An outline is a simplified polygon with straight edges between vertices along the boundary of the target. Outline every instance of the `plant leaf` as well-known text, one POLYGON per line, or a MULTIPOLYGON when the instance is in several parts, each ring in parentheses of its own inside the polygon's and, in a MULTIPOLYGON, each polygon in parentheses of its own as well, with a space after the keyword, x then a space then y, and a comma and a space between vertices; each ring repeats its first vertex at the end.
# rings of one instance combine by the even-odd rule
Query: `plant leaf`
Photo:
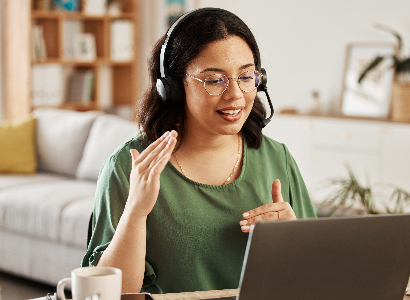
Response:
POLYGON ((358 81, 359 85, 369 71, 376 67, 380 62, 384 60, 384 57, 378 56, 364 69, 364 70, 359 77, 358 81))
POLYGON ((402 39, 399 33, 397 32, 393 29, 385 25, 379 23, 375 23, 374 26, 378 29, 382 30, 391 34, 395 36, 398 42, 399 53, 401 53, 402 45, 402 39))
POLYGON ((410 58, 406 58, 408 59, 399 60, 395 61, 396 71, 397 73, 404 72, 410 72, 410 58))

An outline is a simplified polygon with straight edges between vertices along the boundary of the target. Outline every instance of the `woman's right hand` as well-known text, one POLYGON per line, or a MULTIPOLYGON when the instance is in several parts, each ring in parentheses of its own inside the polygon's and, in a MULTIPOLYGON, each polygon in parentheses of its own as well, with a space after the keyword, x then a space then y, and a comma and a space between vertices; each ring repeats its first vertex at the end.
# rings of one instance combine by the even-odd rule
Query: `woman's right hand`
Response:
POLYGON ((129 194, 125 208, 125 212, 136 214, 141 217, 146 217, 152 210, 156 202, 159 193, 160 185, 160 175, 168 162, 176 144, 177 133, 174 131, 164 133, 160 138, 150 145, 140 154, 137 150, 133 149, 130 150, 132 158, 132 168, 130 176, 130 187, 129 194))

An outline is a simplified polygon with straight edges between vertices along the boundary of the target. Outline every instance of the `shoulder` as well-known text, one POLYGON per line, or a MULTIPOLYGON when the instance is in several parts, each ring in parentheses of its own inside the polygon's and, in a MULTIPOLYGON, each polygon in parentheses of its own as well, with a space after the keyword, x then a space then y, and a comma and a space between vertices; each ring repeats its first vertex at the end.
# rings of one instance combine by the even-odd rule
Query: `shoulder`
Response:
POLYGON ((262 147, 270 149, 275 149, 283 151, 283 150, 285 147, 285 145, 264 135, 263 136, 263 141, 262 139, 261 149, 262 147))
POLYGON ((265 136, 263 136, 261 146, 257 149, 250 148, 246 147, 246 159, 249 163, 249 167, 252 169, 256 169, 265 174, 270 174, 277 177, 279 172, 281 174, 286 174, 287 165, 288 161, 287 156, 287 152, 286 148, 283 144, 265 136))
POLYGON ((108 157, 105 163, 105 166, 116 167, 120 167, 125 171, 131 168, 131 158, 130 149, 136 149, 140 154, 150 144, 144 140, 141 134, 140 134, 135 137, 120 145, 116 148, 110 157, 108 157))
POLYGON ((261 145, 259 149, 248 149, 252 152, 255 152, 256 155, 260 155, 264 156, 266 155, 270 156, 274 154, 283 158, 287 155, 287 149, 285 145, 268 137, 264 135, 263 136, 263 137, 261 145))

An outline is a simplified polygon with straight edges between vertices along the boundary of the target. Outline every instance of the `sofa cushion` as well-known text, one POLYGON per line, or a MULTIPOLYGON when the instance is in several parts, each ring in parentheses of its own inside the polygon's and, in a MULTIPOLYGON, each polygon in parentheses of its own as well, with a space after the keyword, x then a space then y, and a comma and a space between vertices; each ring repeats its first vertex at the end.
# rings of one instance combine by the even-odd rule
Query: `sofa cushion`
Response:
MULTIPOLYGON (((7 180, 7 175, 1 175, 0 180, 5 179, 9 182, 8 186, 3 186, 0 190, 0 228, 13 232, 59 243, 66 239, 62 237, 62 228, 73 227, 67 224, 63 226, 63 218, 61 217, 66 215, 65 210, 76 202, 88 202, 88 205, 79 206, 87 211, 80 211, 77 216, 72 218, 71 222, 77 223, 78 219, 81 221, 77 224, 87 223, 83 229, 84 240, 79 246, 84 247, 86 241, 88 221, 92 211, 94 195, 96 188, 96 182, 76 180, 56 175, 48 175, 40 176, 42 180, 38 179, 37 175, 33 176, 14 176, 10 179, 18 180, 19 184, 13 185, 11 180, 7 180)), ((77 240, 69 239, 70 243, 77 240)), ((73 211, 70 208, 68 212, 73 211)))
POLYGON ((36 109, 33 113, 37 120, 37 145, 38 167, 39 170, 62 174, 70 176, 74 176, 81 158, 90 129, 95 119, 101 112, 92 111, 88 112, 80 112, 58 109, 43 109, 36 109))
POLYGON ((79 199, 68 204, 64 209, 61 214, 61 229, 60 234, 61 242, 64 244, 73 246, 86 247, 87 238, 88 232, 88 227, 91 214, 93 210, 93 203, 94 205, 93 197, 91 198, 89 196, 79 199))
POLYGON ((90 133, 85 146, 84 152, 76 173, 76 178, 80 179, 97 180, 101 166, 104 162, 113 152, 120 145, 134 137, 138 134, 138 129, 136 124, 132 122, 114 115, 102 115, 96 119, 90 131, 90 133))
POLYGON ((0 173, 36 173, 37 164, 35 144, 35 119, 31 117, 26 118, 13 122, 7 122, 0 124, 0 173))
POLYGON ((26 188, 26 186, 33 185, 40 183, 58 181, 63 179, 65 177, 54 174, 40 172, 35 174, 29 174, 25 175, 21 174, 4 174, 0 175, 0 193, 5 190, 12 188, 26 188))

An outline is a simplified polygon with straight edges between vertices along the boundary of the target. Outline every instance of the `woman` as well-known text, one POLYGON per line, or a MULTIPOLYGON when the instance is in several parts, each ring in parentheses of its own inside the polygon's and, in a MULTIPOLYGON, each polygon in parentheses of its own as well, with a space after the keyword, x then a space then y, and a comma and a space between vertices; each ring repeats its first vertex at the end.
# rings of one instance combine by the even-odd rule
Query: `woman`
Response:
POLYGON ((167 45, 169 52, 165 67, 185 92, 175 103, 163 103, 156 88, 160 67, 160 52, 166 36, 154 47, 150 61, 151 85, 139 106, 137 119, 143 133, 123 145, 105 162, 100 173, 95 201, 92 238, 82 265, 114 266, 123 270, 123 292, 140 292, 162 293, 237 288, 250 226, 262 220, 287 220, 315 216, 306 188, 296 164, 285 146, 262 135, 261 121, 265 120, 266 112, 255 92, 262 78, 256 67, 260 65, 259 50, 251 31, 237 16, 224 10, 204 10, 187 17, 175 30, 167 45))

